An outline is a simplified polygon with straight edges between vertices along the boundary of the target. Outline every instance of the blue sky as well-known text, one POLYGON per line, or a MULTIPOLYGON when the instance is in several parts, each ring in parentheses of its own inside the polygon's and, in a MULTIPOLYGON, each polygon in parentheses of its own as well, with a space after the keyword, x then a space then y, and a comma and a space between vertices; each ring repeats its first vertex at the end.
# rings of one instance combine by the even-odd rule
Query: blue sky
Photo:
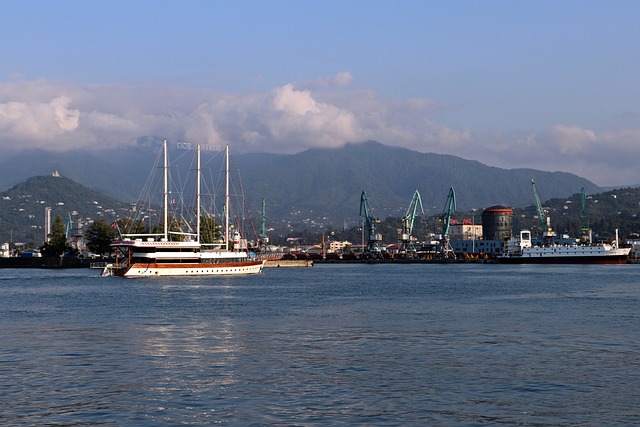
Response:
POLYGON ((116 147, 147 135, 216 144, 229 143, 235 151, 297 152, 312 147, 331 147, 370 139, 419 151, 452 154, 500 167, 569 171, 604 185, 640 184, 640 83, 640 55, 636 54, 640 35, 640 2, 634 1, 330 1, 117 1, 3 2, 0 54, 0 144, 6 153, 33 146, 59 150, 116 147))

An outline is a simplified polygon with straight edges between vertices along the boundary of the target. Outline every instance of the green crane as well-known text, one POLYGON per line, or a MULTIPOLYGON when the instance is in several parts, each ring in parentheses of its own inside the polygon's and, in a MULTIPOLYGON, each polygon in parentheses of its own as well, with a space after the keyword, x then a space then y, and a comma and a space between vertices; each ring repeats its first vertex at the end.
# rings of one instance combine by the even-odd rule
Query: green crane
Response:
POLYGON ((410 202, 409 206, 405 215, 402 219, 402 223, 401 246, 402 244, 401 252, 407 253, 410 249, 411 236, 414 224, 414 221, 419 209, 419 213, 424 214, 424 212, 420 194, 418 190, 416 189, 410 202))
POLYGON ((260 240, 261 246, 260 244, 262 252, 263 251, 267 249, 266 247, 269 243, 269 239, 266 233, 266 207, 265 198, 262 198, 262 208, 261 231, 260 240))
POLYGON ((531 181, 533 189, 536 205, 537 213, 543 235, 544 242, 547 244, 551 243, 552 239, 556 234, 550 224, 550 217, 545 213, 541 203, 535 182, 532 177, 531 181))
POLYGON ((443 212, 440 218, 443 223, 443 228, 442 233, 444 236, 448 236, 450 227, 450 222, 452 213, 456 210, 456 198, 454 188, 450 187, 449 191, 443 212))
POLYGON ((361 194, 360 209, 360 216, 362 216, 364 220, 363 229, 363 247, 364 245, 364 233, 368 232, 367 245, 363 252, 369 256, 381 257, 380 244, 382 240, 382 234, 376 233, 375 224, 381 222, 373 214, 365 191, 363 190, 361 194))
POLYGON ((455 259, 455 255, 449 241, 449 232, 452 213, 456 210, 456 195, 453 187, 450 187, 443 212, 439 219, 442 223, 442 234, 440 240, 440 256, 444 258, 451 258, 455 259))
POLYGON ((68 217, 67 221, 65 225, 65 236, 68 240, 71 236, 72 226, 73 222, 72 221, 71 215, 72 214, 68 213, 68 217))

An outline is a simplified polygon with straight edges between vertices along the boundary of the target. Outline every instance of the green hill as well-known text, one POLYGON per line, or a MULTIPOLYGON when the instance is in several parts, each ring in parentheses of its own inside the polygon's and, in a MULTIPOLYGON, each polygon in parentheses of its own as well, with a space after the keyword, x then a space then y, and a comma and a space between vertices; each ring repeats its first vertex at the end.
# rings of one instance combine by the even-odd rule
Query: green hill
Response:
MULTIPOLYGON (((96 155, 83 151, 73 151, 61 153, 42 150, 29 150, 21 153, 3 162, 0 166, 0 190, 5 190, 34 176, 47 176, 57 171, 61 175, 95 190, 109 195, 119 200, 133 201, 140 192, 135 176, 117 163, 117 159, 113 159, 107 155, 96 155)), ((149 173, 147 168, 144 173, 149 173)))
POLYGON ((82 226, 101 219, 111 222, 118 216, 126 216, 130 205, 121 202, 109 196, 92 190, 65 177, 43 176, 36 176, 16 185, 7 191, 1 193, 0 206, 0 242, 21 242, 39 246, 45 241, 45 209, 50 206, 52 222, 59 214, 65 223, 70 222, 71 233, 77 233, 78 223, 82 226))

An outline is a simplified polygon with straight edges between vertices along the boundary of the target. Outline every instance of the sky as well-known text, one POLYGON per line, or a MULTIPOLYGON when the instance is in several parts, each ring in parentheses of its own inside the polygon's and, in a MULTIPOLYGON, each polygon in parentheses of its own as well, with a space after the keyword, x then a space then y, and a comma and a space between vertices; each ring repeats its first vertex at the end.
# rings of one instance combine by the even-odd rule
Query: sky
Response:
POLYGON ((33 147, 52 150, 111 149, 129 145, 147 136, 215 145, 229 144, 233 152, 294 153, 317 147, 332 147, 372 140, 421 152, 450 154, 502 168, 531 168, 574 173, 602 186, 640 184, 640 2, 633 0, 446 1, 314 0, 242 0, 34 1, 8 0, 3 2, 0 53, 0 157, 33 147))

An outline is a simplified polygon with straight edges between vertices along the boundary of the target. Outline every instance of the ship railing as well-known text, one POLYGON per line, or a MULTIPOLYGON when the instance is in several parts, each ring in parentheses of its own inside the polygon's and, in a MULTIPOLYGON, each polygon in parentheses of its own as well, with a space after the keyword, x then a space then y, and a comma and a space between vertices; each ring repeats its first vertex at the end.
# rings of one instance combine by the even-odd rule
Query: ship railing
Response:
POLYGON ((282 259, 285 253, 281 252, 263 252, 261 253, 257 253, 255 258, 259 260, 275 260, 282 259))
POLYGON ((124 262, 116 263, 118 262, 114 262, 109 264, 112 269, 118 269, 125 268, 129 266, 128 263, 124 262))
POLYGON ((128 266, 126 263, 105 262, 104 262, 94 262, 90 263, 90 268, 93 269, 103 269, 108 266, 115 269, 120 268, 124 268, 128 266))
POLYGON ((106 262, 91 262, 90 264, 90 268, 93 269, 104 269, 104 267, 106 267, 108 263, 106 262))

